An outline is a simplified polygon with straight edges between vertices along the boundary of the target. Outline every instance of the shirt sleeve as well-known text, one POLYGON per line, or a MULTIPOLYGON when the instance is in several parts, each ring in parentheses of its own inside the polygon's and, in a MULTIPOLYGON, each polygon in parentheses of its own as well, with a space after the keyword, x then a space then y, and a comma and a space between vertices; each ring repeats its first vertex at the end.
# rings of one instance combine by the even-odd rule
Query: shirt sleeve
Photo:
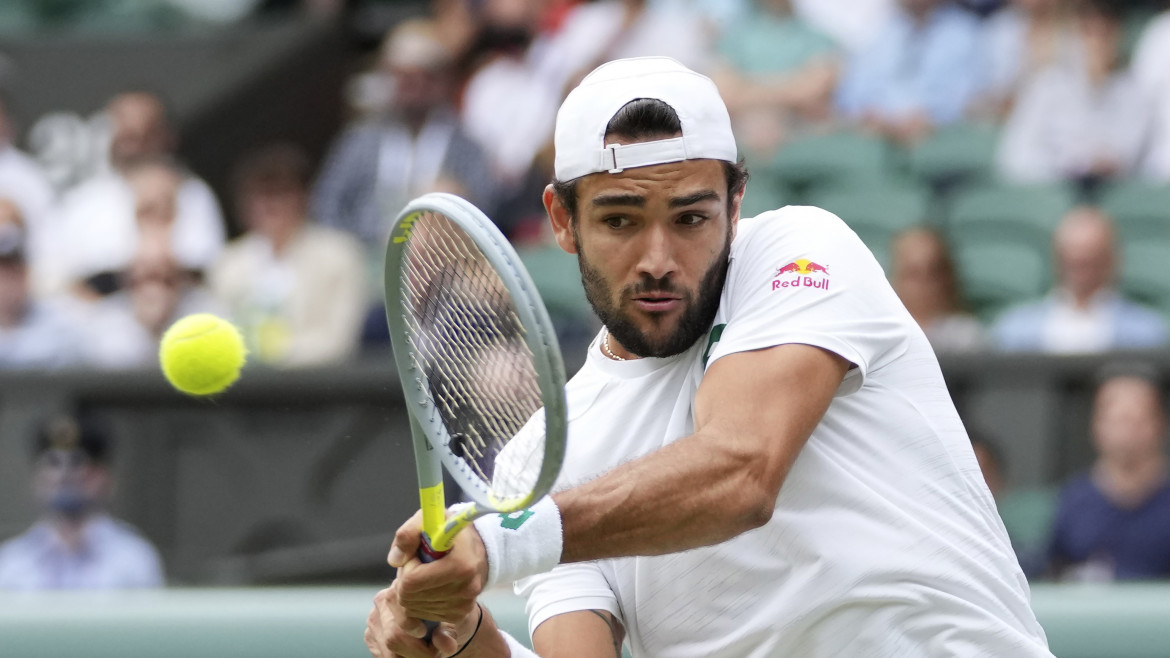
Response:
POLYGON ((585 562, 559 565, 549 572, 526 578, 515 583, 515 593, 527 599, 526 610, 529 620, 529 630, 530 636, 540 624, 558 615, 587 610, 600 610, 609 612, 617 618, 622 619, 616 596, 602 572, 599 564, 595 562, 585 562))
POLYGON ((762 349, 783 344, 808 344, 836 353, 855 365, 838 394, 847 394, 859 389, 869 372, 904 351, 908 337, 921 332, 891 288, 880 265, 858 237, 836 215, 818 208, 791 206, 741 222, 722 300, 726 322, 710 354, 707 365, 728 354, 762 349))

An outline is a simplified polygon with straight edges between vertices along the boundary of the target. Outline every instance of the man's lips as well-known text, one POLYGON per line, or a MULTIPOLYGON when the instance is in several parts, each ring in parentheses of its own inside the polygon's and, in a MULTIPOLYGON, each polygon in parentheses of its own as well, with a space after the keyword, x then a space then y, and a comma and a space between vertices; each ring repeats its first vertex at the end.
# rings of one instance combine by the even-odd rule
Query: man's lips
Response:
POLYGON ((643 296, 635 297, 633 301, 639 309, 648 312, 663 312, 672 310, 681 305, 681 299, 673 296, 655 295, 645 295, 643 296))

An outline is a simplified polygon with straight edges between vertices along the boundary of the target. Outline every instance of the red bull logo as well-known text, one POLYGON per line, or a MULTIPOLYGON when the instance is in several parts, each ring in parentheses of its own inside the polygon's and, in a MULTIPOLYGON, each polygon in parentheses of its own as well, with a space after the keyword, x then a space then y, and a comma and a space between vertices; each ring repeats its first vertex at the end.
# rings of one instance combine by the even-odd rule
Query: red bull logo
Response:
POLYGON ((783 288, 810 288, 827 290, 829 286, 829 272, 827 267, 806 259, 798 259, 777 269, 771 284, 771 290, 777 290, 783 288), (792 273, 796 277, 787 277, 792 273))

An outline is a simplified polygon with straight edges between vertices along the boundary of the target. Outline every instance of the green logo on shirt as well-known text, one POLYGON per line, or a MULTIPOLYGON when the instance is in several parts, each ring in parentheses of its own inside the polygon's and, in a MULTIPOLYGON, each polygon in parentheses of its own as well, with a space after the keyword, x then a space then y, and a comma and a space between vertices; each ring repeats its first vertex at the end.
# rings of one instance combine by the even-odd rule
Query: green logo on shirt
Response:
POLYGON ((704 366, 706 365, 714 346, 718 343, 727 324, 720 324, 714 326, 710 332, 707 345, 703 357, 704 366))
POLYGON ((530 509, 526 509, 509 514, 501 515, 501 527, 512 530, 517 530, 535 513, 530 509))

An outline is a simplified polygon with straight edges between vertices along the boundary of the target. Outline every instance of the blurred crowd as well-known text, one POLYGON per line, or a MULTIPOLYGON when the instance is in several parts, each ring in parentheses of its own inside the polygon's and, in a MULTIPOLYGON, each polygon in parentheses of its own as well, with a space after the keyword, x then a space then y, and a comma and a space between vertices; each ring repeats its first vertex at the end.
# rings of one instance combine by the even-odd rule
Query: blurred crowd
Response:
MULTIPOLYGON (((833 135, 876 142, 897 153, 912 154, 962 126, 990 126, 995 143, 986 179, 909 175, 887 158, 874 169, 886 187, 913 184, 929 203, 876 239, 857 228, 883 260, 893 284, 940 353, 994 349, 1073 353, 1165 345, 1170 285, 1134 297, 1121 276, 1127 232, 1094 192, 1134 181, 1150 189, 1170 185, 1170 10, 1103 0, 852 0, 828 3, 809 0, 433 0, 430 14, 396 23, 342 99, 351 118, 318 164, 293 144, 270 144, 237 162, 231 187, 218 195, 180 160, 177 133, 165 100, 149 90, 125 89, 107 103, 108 158, 85 177, 65 184, 19 148, 6 97, 0 95, 0 368, 151 367, 159 337, 172 320, 192 311, 220 312, 240 325, 258 362, 287 366, 337 363, 384 342, 378 266, 390 219, 406 201, 425 191, 455 191, 481 206, 517 245, 548 245, 540 191, 551 178, 551 140, 555 109, 568 89, 599 62, 618 57, 665 53, 711 75, 723 91, 754 178, 746 204, 754 210, 814 200, 825 188, 874 186, 849 179, 785 180, 777 165, 808 143, 823 158, 833 135), (1019 187, 1066 185, 1071 202, 1031 248, 1036 287, 987 299, 969 294, 972 267, 989 261, 979 240, 953 230, 949 203, 972 181, 1019 187), (228 215, 241 233, 229 241, 228 215)), ((1154 249, 1170 246, 1169 210, 1154 249)))
MULTIPOLYGON (((237 161, 229 189, 218 194, 183 162, 167 101, 151 90, 124 88, 104 107, 110 135, 104 165, 66 185, 21 148, 8 97, 0 87, 0 369, 155 368, 160 336, 173 321, 188 313, 213 311, 241 327, 255 362, 288 367, 342 363, 386 342, 379 266, 393 216, 408 200, 426 191, 455 191, 481 206, 515 244, 534 251, 551 244, 539 193, 552 177, 552 134, 556 107, 581 77, 601 62, 618 57, 667 54, 713 77, 724 95, 753 178, 745 205, 756 210, 860 194, 864 210, 894 216, 875 232, 866 232, 865 212, 838 211, 873 248, 900 297, 940 354, 1000 351, 1070 354, 1164 347, 1170 335, 1170 220, 1170 3, 1061 0, 432 0, 429 14, 395 24, 341 99, 351 118, 317 164, 297 144, 273 142, 237 161), (985 162, 922 168, 948 142, 973 133, 957 160, 984 152, 985 162), (1149 199, 1144 225, 1111 199, 1122 189, 1149 199), (1032 207, 1001 190, 1020 190, 1059 202, 1032 207), (857 172, 872 144, 881 145, 873 172, 857 172), (991 188, 990 212, 975 212, 974 193, 991 188), (990 278, 975 280, 981 263, 994 265, 990 278)), ((1147 372, 1103 376, 1093 410, 1094 467, 1061 492, 1053 534, 1041 546, 1020 548, 1031 574, 1090 579, 1170 576, 1170 487, 1163 443, 1162 383, 1147 372)), ((38 433, 34 450, 38 495, 62 542, 78 543, 80 526, 136 555, 141 568, 121 574, 131 586, 159 583, 157 556, 134 535, 100 513, 107 457, 104 439, 72 421, 38 433)), ((0 587, 101 583, 107 567, 68 567, 66 579, 33 583, 27 555, 56 556, 45 522, 0 554, 0 587)), ((992 488, 1000 481, 993 445, 977 445, 992 488)))

